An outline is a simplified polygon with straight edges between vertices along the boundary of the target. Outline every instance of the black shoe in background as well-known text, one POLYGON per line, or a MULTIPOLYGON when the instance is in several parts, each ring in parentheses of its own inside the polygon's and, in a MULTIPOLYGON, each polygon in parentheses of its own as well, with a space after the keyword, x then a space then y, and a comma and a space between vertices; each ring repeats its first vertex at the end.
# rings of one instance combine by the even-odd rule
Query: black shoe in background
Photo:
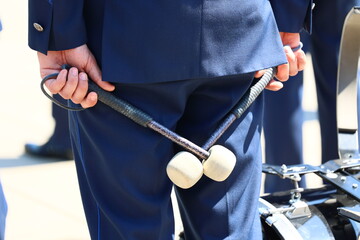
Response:
POLYGON ((63 148, 55 145, 50 142, 48 142, 43 145, 29 144, 25 144, 25 152, 30 155, 35 157, 48 158, 55 158, 61 160, 72 160, 74 159, 72 149, 67 148, 63 148))
POLYGON ((179 238, 179 240, 185 240, 185 236, 183 231, 181 231, 178 236, 179 238))

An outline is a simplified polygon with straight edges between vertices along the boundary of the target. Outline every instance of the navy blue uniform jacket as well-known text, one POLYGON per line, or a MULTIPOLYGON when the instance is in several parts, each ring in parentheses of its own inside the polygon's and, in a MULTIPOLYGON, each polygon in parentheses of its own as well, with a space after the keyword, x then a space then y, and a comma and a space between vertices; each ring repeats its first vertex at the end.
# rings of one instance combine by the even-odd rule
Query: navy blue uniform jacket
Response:
POLYGON ((123 0, 29 0, 29 45, 32 49, 45 53, 50 50, 63 50, 73 48, 86 43, 94 54, 103 72, 103 80, 113 82, 136 83, 169 81, 186 79, 212 77, 245 73, 278 65, 287 61, 282 52, 282 45, 278 36, 278 30, 285 32, 298 32, 304 28, 309 31, 311 15, 311 0, 123 0), (33 27, 33 23, 38 23, 43 27, 44 31, 38 31, 33 27))

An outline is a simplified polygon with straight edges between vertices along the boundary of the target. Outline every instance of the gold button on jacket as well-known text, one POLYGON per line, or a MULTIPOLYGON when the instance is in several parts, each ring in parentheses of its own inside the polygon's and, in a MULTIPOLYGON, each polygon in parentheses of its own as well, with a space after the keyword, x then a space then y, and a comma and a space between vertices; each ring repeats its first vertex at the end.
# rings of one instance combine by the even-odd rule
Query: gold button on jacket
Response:
POLYGON ((40 32, 42 32, 44 30, 42 26, 40 24, 36 23, 33 24, 33 25, 36 30, 40 32))

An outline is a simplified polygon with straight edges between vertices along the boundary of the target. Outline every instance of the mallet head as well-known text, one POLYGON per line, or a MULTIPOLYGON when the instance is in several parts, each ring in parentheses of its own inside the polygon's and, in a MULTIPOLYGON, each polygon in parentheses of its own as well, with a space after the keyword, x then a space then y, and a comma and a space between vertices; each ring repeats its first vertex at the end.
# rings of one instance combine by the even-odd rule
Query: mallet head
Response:
POLYGON ((192 154, 185 151, 183 151, 178 153, 171 159, 166 168, 167 174, 171 181, 180 188, 187 189, 191 187, 202 177, 203 173, 203 166, 198 158, 192 154))
POLYGON ((222 146, 219 145, 215 145, 209 149, 210 157, 209 155, 208 159, 203 161, 203 164, 204 174, 208 177, 214 180, 219 182, 223 181, 229 177, 235 166, 236 162, 236 156, 228 149, 222 146))

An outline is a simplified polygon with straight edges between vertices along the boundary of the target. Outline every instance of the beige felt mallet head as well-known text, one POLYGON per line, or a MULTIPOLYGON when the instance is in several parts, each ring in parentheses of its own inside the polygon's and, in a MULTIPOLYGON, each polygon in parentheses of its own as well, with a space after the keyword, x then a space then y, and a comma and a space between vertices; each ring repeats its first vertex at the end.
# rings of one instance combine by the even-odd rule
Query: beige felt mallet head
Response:
POLYGON ((210 155, 207 159, 203 161, 203 170, 205 175, 210 178, 216 181, 220 182, 226 180, 234 169, 236 162, 236 157, 233 152, 232 152, 228 149, 220 145, 215 145, 209 149, 209 153, 210 155))
POLYGON ((200 160, 195 156, 191 153, 185 151, 181 151, 174 156, 169 162, 166 169, 168 176, 173 183, 179 187, 185 189, 192 187, 195 183, 199 181, 203 174, 203 166, 200 160))

